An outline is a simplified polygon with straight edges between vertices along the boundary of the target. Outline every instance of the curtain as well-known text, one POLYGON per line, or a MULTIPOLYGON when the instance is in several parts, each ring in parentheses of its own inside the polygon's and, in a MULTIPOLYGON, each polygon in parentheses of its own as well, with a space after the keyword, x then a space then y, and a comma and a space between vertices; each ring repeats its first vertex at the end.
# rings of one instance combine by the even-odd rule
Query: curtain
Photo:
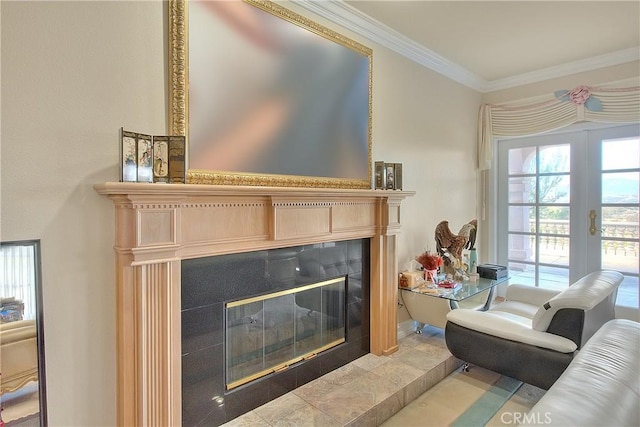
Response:
POLYGON ((478 131, 478 166, 480 170, 490 169, 493 157, 493 141, 495 137, 532 135, 561 128, 582 121, 605 123, 633 123, 640 122, 640 86, 617 88, 579 86, 571 90, 560 90, 538 102, 526 104, 483 104, 480 109, 478 131))

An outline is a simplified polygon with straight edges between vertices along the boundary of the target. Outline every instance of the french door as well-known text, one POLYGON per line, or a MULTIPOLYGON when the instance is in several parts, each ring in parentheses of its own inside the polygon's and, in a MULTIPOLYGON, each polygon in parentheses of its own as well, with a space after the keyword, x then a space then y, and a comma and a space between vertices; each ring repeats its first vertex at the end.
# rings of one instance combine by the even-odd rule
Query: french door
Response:
POLYGON ((513 283, 521 283, 546 288, 563 289, 587 273, 600 269, 614 269, 623 273, 625 278, 618 292, 617 305, 638 308, 639 304, 640 242, 639 234, 640 222, 640 134, 638 125, 558 133, 541 136, 504 140, 498 143, 497 158, 498 171, 497 196, 497 255, 500 263, 508 265, 513 283))

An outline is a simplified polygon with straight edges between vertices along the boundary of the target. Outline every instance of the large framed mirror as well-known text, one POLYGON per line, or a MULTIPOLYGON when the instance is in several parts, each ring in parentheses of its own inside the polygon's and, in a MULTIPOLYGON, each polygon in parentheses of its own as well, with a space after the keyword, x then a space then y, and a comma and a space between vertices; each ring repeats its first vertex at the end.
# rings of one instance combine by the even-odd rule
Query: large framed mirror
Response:
POLYGON ((7 427, 14 426, 47 426, 43 317, 40 240, 4 241, 0 243, 0 397, 1 419, 7 427))
POLYGON ((273 2, 258 0, 212 1, 208 0, 169 0, 170 96, 170 133, 187 136, 187 182, 192 183, 339 188, 371 188, 371 131, 372 50, 273 2))

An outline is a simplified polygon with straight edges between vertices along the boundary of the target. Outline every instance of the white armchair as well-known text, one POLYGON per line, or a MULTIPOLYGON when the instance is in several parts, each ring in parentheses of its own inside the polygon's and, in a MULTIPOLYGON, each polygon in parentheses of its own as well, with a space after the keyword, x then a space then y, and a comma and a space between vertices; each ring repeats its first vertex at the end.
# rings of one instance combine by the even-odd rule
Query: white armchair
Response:
POLYGON ((605 323, 615 317, 614 309, 618 286, 624 280, 621 273, 613 271, 598 271, 584 277, 561 292, 520 285, 510 285, 507 290, 506 300, 487 311, 460 309, 448 312, 445 330, 445 339, 450 352, 459 359, 545 389, 549 388, 568 366, 577 350, 605 323))

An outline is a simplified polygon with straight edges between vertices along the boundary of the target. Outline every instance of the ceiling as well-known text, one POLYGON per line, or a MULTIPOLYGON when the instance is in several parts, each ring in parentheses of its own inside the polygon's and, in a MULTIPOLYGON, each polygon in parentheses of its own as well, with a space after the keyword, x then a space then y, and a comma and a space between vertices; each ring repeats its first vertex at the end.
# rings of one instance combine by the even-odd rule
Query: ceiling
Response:
POLYGON ((394 45, 402 45, 399 49, 433 64, 435 70, 482 91, 488 91, 633 61, 640 59, 640 1, 403 1, 336 0, 328 2, 317 2, 341 16, 343 26, 345 18, 356 26, 346 26, 362 34, 363 29, 369 32, 369 38, 380 37, 395 39, 394 45))

